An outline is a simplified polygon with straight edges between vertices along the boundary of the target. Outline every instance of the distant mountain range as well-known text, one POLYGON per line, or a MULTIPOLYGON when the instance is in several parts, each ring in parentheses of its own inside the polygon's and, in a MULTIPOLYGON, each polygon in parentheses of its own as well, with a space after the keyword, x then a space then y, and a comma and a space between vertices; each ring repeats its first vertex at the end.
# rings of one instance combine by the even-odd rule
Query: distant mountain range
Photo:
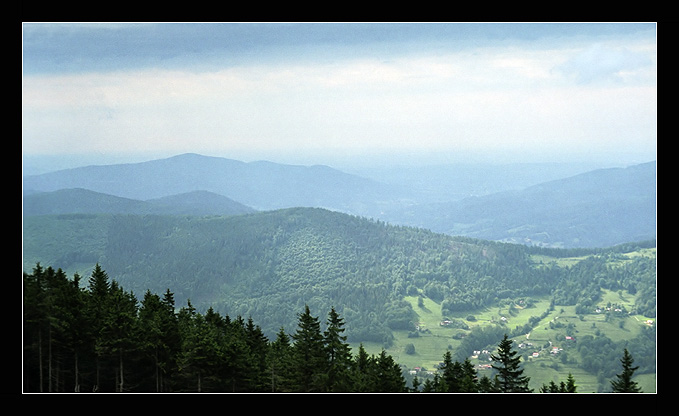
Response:
POLYGON ((656 234, 656 162, 621 168, 601 169, 569 176, 568 169, 560 168, 559 172, 542 169, 494 167, 484 179, 482 168, 474 170, 474 177, 465 180, 464 170, 438 169, 420 170, 416 180, 407 181, 402 170, 390 178, 371 179, 323 166, 301 166, 262 162, 247 163, 223 158, 184 154, 174 157, 139 163, 83 167, 24 177, 24 215, 68 213, 104 213, 202 215, 228 215, 295 207, 317 207, 386 221, 395 224, 427 228, 437 232, 533 245, 560 247, 601 247, 654 238, 656 234), (471 197, 469 182, 497 192, 471 197), (546 182, 538 183, 537 177, 544 177, 546 182))
POLYGON ((605 247, 628 242, 656 238, 656 161, 623 168, 601 169, 528 187, 521 190, 500 192, 444 203, 416 205, 405 209, 398 209, 386 218, 393 221, 453 235, 463 235, 477 238, 526 244, 556 247, 605 247))
POLYGON ((114 196, 80 188, 71 188, 54 191, 31 193, 23 197, 24 216, 63 214, 69 213, 90 214, 104 213, 108 214, 165 215, 236 215, 255 212, 255 210, 221 195, 205 191, 196 191, 144 201, 114 196))
POLYGON ((393 193, 390 186, 324 166, 308 166, 286 165, 263 161, 247 163, 229 159, 203 156, 195 154, 184 154, 178 156, 141 163, 83 167, 24 177, 24 190, 52 191, 69 188, 80 188, 131 199, 148 200, 202 190, 225 196, 257 210, 267 210, 292 207, 319 207, 359 214, 368 214, 367 209, 371 209, 378 200, 392 197, 393 193))

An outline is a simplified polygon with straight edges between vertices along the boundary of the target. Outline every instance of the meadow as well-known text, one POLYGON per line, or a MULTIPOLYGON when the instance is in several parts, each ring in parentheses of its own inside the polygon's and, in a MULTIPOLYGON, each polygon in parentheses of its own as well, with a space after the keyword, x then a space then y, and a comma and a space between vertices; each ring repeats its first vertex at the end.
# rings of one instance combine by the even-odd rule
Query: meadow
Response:
MULTIPOLYGON (((410 331, 394 331, 395 338, 391 346, 385 349, 396 361, 410 370, 419 368, 418 377, 426 376, 428 372, 434 372, 447 350, 453 351, 460 346, 462 337, 474 327, 500 323, 509 331, 527 324, 531 317, 545 315, 529 333, 514 336, 515 346, 522 358, 525 374, 531 378, 530 387, 537 392, 541 386, 552 381, 558 384, 572 374, 581 393, 597 392, 601 384, 608 385, 609 380, 603 380, 579 367, 580 357, 573 347, 574 340, 566 339, 565 331, 574 334, 573 338, 589 335, 596 336, 603 333, 613 341, 630 339, 636 337, 649 319, 639 315, 629 315, 614 319, 608 318, 605 312, 576 315, 574 306, 556 306, 550 311, 550 297, 532 298, 528 307, 510 303, 474 311, 443 315, 440 304, 428 298, 406 297, 419 317, 417 337, 410 331), (444 320, 464 323, 468 329, 441 325, 444 320), (562 357, 565 349, 568 358, 562 357)), ((600 304, 604 308, 610 304, 632 309, 635 297, 626 292, 605 291, 600 304)), ((635 379, 646 393, 654 393, 656 389, 656 374, 638 374, 635 379)), ((488 354, 469 357, 476 367, 479 375, 490 374, 488 354)), ((370 354, 378 354, 384 346, 377 343, 369 343, 363 345, 370 354)), ((488 348, 490 353, 495 353, 497 346, 479 347, 488 348)))

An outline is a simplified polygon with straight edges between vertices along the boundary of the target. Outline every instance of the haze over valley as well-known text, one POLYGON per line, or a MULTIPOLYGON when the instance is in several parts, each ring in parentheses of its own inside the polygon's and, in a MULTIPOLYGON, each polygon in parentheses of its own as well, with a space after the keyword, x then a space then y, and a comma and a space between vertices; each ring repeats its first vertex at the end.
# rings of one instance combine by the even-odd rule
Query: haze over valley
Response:
POLYGON ((463 388, 450 376, 451 359, 464 366, 475 393, 502 390, 492 353, 502 345, 518 348, 518 360, 528 376, 524 391, 536 391, 575 378, 578 392, 611 392, 624 353, 633 355, 637 368, 633 380, 646 392, 656 392, 657 60, 656 24, 369 23, 91 23, 23 24, 22 137, 22 267, 24 282, 24 391, 339 391, 450 391, 463 388), (326 353, 331 342, 357 355, 336 374, 326 353), (306 348, 301 333, 317 320, 320 315, 314 348, 306 348), (321 345, 316 369, 302 370, 312 361, 301 354, 321 345), (390 367, 389 377, 366 364, 390 367))
POLYGON ((107 213, 223 215, 297 207, 317 207, 380 220, 397 225, 415 226, 449 234, 552 247, 603 247, 655 238, 656 183, 655 162, 620 168, 599 169, 571 176, 581 165, 544 164, 436 166, 422 169, 404 180, 401 172, 377 180, 346 173, 327 166, 284 165, 271 162, 246 162, 191 154, 185 154, 169 158, 139 163, 77 168, 24 177, 24 215, 71 213, 107 213), (184 204, 181 208, 170 209, 171 204, 184 204), (92 191, 75 193, 74 188, 92 191))

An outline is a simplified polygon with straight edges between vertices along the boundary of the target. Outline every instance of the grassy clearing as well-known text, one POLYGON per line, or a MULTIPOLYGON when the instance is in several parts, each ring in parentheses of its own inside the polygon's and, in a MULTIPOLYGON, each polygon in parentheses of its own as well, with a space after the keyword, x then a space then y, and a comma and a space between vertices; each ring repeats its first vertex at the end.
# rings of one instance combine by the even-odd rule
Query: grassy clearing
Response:
MULTIPOLYGON (((565 363, 559 355, 550 353, 553 347, 564 348, 566 327, 577 336, 604 334, 615 342, 636 337, 645 324, 646 318, 639 316, 606 317, 605 313, 577 315, 574 306, 556 306, 527 334, 515 337, 516 343, 532 344, 533 346, 518 350, 523 359, 525 374, 531 378, 530 387, 537 392, 541 386, 552 381, 558 383, 567 379, 569 373, 574 376, 579 393, 595 392, 600 388, 597 376, 580 369, 573 361, 578 359, 577 352, 571 350, 565 363), (533 357, 532 352, 538 352, 538 357, 533 357)), ((420 329, 417 338, 407 331, 396 331, 393 345, 386 350, 399 363, 410 369, 418 367, 433 371, 441 361, 445 352, 457 348, 461 341, 452 337, 458 333, 465 333, 475 326, 501 322, 510 330, 525 325, 532 316, 540 316, 549 309, 550 301, 548 297, 531 299, 531 307, 525 307, 505 305, 443 316, 440 305, 428 298, 423 298, 423 304, 419 306, 417 297, 406 297, 419 316, 420 329), (443 319, 460 320, 468 326, 469 330, 440 326, 443 319), (414 346, 414 353, 406 353, 408 345, 414 346), (466 319, 473 316, 472 320, 466 319)), ((604 307, 608 304, 624 305, 630 310, 635 298, 625 292, 604 291, 601 303, 604 307)), ((644 392, 655 392, 655 375, 639 375, 638 380, 644 392)), ((363 344, 369 354, 379 354, 383 345, 363 344)), ((477 359, 471 359, 475 365, 490 363, 477 359)), ((480 375, 490 370, 478 369, 480 375)))

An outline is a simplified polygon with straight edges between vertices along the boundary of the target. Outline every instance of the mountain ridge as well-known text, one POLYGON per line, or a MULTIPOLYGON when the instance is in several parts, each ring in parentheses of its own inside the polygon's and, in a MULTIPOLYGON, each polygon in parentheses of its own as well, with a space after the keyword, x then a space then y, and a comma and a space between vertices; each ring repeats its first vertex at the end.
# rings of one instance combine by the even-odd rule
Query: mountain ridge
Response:
MULTIPOLYGON (((556 247, 604 247, 627 242, 655 238, 656 161, 622 168, 598 169, 529 186, 470 197, 449 199, 456 193, 455 189, 439 191, 465 181, 464 175, 451 178, 439 177, 449 171, 435 169, 411 182, 398 184, 409 172, 403 172, 393 181, 382 181, 347 173, 325 165, 288 165, 265 161, 246 162, 192 153, 187 153, 167 158, 137 163, 76 168, 24 177, 24 195, 36 190, 55 190, 67 188, 83 188, 119 197, 148 201, 201 190, 224 196, 243 205, 262 211, 294 207, 318 207, 399 224, 425 228, 453 235, 464 235, 484 239, 556 247), (422 186, 428 179, 432 187, 422 186)), ((521 169, 509 175, 518 179, 521 169)), ((523 176, 534 178, 537 171, 523 176)), ((483 184, 483 178, 475 178, 476 183, 483 184)))
POLYGON ((111 195, 80 188, 69 188, 46 192, 32 192, 24 196, 23 203, 23 216, 67 214, 118 214, 151 215, 237 215, 255 212, 255 210, 224 196, 201 190, 184 193, 145 201, 111 195))
POLYGON ((605 247, 632 241, 638 241, 655 238, 656 234, 656 161, 623 168, 612 168, 600 169, 519 189, 466 198, 458 201, 417 206, 392 214, 391 218, 400 218, 400 222, 413 226, 425 226, 435 231, 455 235, 465 235, 477 238, 533 245, 542 245, 554 247, 605 247))
MULTIPOLYGON (((455 237, 417 228, 399 226, 319 208, 291 208, 242 215, 197 217, 153 215, 78 214, 25 217, 24 222, 24 270, 30 270, 37 262, 84 275, 96 264, 101 264, 114 279, 137 294, 148 289, 159 294, 171 287, 179 303, 191 302, 202 309, 212 306, 231 315, 254 316, 270 334, 293 321, 300 308, 307 304, 317 311, 336 305, 353 324, 349 333, 357 339, 380 341, 393 329, 412 329, 412 309, 399 300, 402 296, 420 293, 438 302, 449 312, 487 307, 500 299, 553 294, 570 279, 586 276, 562 266, 543 267, 532 260, 530 255, 540 249, 463 237, 455 237)), ((560 256, 594 254, 600 251, 561 251, 560 256)), ((614 274, 620 271, 602 269, 602 273, 614 274)))
POLYGON ((371 180, 320 165, 311 166, 287 165, 264 161, 250 162, 187 153, 168 158, 136 163, 74 168, 38 175, 29 175, 24 178, 24 190, 52 191, 65 188, 84 188, 116 196, 144 200, 152 199, 199 190, 204 190, 226 196, 245 205, 261 210, 284 208, 295 206, 316 206, 347 211, 352 213, 363 214, 362 209, 373 204, 376 198, 387 197, 390 187, 371 180))

